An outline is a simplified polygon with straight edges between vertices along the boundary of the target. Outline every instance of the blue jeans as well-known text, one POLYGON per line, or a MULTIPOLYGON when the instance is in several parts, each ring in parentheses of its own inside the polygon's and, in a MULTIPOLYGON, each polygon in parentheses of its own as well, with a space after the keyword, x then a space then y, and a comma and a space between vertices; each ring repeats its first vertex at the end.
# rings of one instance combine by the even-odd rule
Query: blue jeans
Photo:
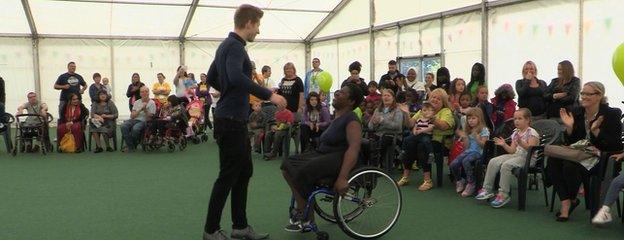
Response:
POLYGON ((142 137, 143 131, 145 129, 146 125, 145 121, 140 121, 135 119, 131 119, 123 122, 121 129, 122 137, 126 143, 129 149, 134 150, 137 146, 141 137, 142 137))
POLYGON ((619 195, 620 191, 624 188, 624 174, 620 174, 619 176, 613 179, 610 185, 606 195, 605 200, 603 205, 608 206, 610 206, 618 200, 619 195))
POLYGON ((465 151, 455 158, 450 165, 450 168, 453 174, 455 180, 458 181, 462 179, 461 174, 461 170, 463 166, 463 168, 466 178, 467 183, 473 183, 475 179, 474 172, 474 167, 475 161, 477 165, 481 161, 482 155, 481 153, 474 151, 465 151))
POLYGON ((413 163, 415 159, 418 159, 421 166, 424 170, 426 172, 430 171, 431 167, 431 163, 428 162, 428 158, 429 154, 433 151, 432 139, 432 135, 426 134, 422 134, 416 135, 410 134, 409 136, 403 139, 402 149, 405 153, 405 157, 403 159, 404 168, 409 169, 413 163))

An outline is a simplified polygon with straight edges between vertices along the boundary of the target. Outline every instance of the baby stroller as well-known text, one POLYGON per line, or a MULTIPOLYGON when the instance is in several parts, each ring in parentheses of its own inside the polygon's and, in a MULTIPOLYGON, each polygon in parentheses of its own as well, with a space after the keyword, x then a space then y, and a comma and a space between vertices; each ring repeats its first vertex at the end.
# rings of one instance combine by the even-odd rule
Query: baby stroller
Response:
POLYGON ((200 142, 204 142, 208 140, 208 135, 206 129, 205 119, 204 104, 200 99, 196 97, 192 97, 186 107, 189 117, 189 123, 188 121, 189 128, 187 131, 187 135, 186 137, 191 139, 195 144, 199 144, 200 142))
POLYGON ((12 150, 11 155, 16 156, 18 149, 23 154, 26 150, 27 143, 31 143, 34 149, 40 148, 42 154, 46 155, 48 152, 52 152, 53 148, 49 136, 49 124, 53 119, 52 115, 48 113, 47 118, 37 114, 19 114, 15 116, 16 128, 15 138, 14 141, 15 145, 12 150))

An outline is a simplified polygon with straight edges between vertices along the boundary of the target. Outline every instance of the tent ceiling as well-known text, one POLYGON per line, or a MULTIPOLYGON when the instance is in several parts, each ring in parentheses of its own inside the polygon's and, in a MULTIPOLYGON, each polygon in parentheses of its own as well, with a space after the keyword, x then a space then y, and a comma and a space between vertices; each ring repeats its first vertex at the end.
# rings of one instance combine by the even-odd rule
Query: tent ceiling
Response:
MULTIPOLYGON (((115 38, 158 38, 169 39, 179 37, 183 29, 185 20, 194 2, 193 0, 28 0, 36 29, 38 34, 49 37, 58 36, 66 37, 115 38)), ((233 27, 233 14, 237 6, 244 3, 249 3, 264 9, 264 15, 258 39, 263 40, 303 41, 338 4, 340 0, 309 1, 305 0, 199 0, 185 37, 191 39, 222 39, 233 27)), ((0 5, 0 34, 26 35, 31 34, 26 15, 20 0, 1 0, 0 5)))

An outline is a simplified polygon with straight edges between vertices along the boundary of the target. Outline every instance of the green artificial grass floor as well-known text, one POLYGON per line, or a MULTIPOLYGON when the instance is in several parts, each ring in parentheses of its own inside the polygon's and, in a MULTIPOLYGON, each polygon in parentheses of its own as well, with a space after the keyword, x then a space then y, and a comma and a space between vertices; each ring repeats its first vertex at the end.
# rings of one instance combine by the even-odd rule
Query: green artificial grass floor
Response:
MULTIPOLYGON (((212 139, 199 145, 190 144, 184 152, 168 153, 164 150, 150 153, 139 152, 126 154, 120 152, 95 154, 88 152, 77 154, 19 154, 14 158, 6 153, 3 141, 0 137, 0 239, 152 239, 201 239, 210 192, 219 169, 216 143, 212 139)), ((544 204, 543 192, 531 190, 528 194, 527 212, 517 211, 517 198, 503 209, 494 209, 471 198, 462 198, 454 193, 454 187, 445 176, 445 186, 421 193, 416 189, 421 177, 417 172, 412 178, 412 184, 402 188, 404 208, 397 224, 383 239, 607 239, 624 239, 624 226, 616 215, 613 223, 603 228, 596 228, 589 224, 588 212, 581 206, 567 223, 554 222, 555 217, 544 204)), ((315 234, 297 234, 283 231, 283 227, 287 222, 287 209, 290 199, 289 189, 281 177, 279 168, 280 160, 265 162, 257 153, 254 157, 254 174, 249 187, 248 215, 250 223, 258 230, 269 232, 272 239, 315 239, 315 234)), ((331 239, 348 239, 338 227, 317 218, 319 227, 330 234, 331 239)), ((223 211, 222 227, 229 233, 231 228, 229 203, 223 211)))

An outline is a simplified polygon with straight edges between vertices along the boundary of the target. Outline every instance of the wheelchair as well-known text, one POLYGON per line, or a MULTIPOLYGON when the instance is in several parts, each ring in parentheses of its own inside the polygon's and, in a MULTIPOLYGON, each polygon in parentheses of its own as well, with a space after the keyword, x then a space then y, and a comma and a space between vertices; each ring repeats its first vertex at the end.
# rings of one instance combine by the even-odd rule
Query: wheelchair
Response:
MULTIPOLYGON (((314 189, 307 199, 303 214, 303 219, 309 219, 310 214, 316 214, 326 221, 338 224, 342 231, 350 237, 356 239, 373 239, 378 238, 389 232, 398 220, 402 207, 402 195, 400 189, 394 179, 382 169, 376 167, 366 166, 360 164, 352 170, 348 179, 349 188, 343 197, 332 190, 335 179, 323 179, 317 183, 314 189)), ((314 231, 318 240, 330 239, 328 233, 319 230, 313 221, 310 225, 304 227, 302 233, 314 231)), ((292 220, 295 206, 295 200, 293 196, 289 209, 289 216, 292 220)))
POLYGON ((50 140, 49 135, 49 124, 53 119, 52 115, 48 113, 46 118, 40 115, 36 114, 19 114, 15 116, 16 127, 16 131, 14 141, 15 145, 12 150, 11 154, 16 157, 18 149, 21 153, 25 152, 26 148, 26 141, 36 141, 40 147, 42 154, 45 155, 49 152, 53 152, 53 147, 50 140), (34 119, 35 122, 34 125, 29 125, 25 123, 29 119, 34 119))

